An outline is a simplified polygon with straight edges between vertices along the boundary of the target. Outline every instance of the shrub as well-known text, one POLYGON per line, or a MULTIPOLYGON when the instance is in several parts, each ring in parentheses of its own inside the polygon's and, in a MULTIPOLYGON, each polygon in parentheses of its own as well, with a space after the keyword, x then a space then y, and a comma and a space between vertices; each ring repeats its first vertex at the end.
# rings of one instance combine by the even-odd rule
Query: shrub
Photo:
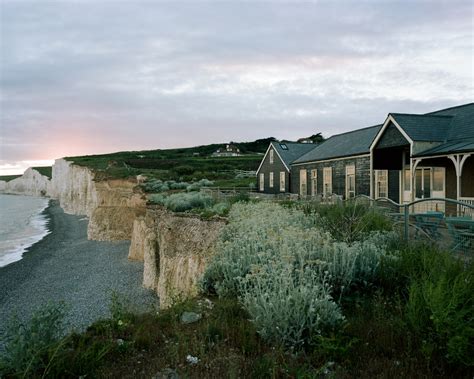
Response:
POLYGON ((431 251, 431 258, 424 261, 425 265, 420 275, 411 279, 408 292, 409 297, 406 309, 407 320, 413 331, 420 336, 423 341, 422 350, 429 360, 438 354, 445 355, 450 362, 463 364, 467 366, 474 366, 474 301, 473 297, 474 291, 474 267, 472 263, 467 269, 463 268, 462 263, 451 257, 451 261, 442 253, 435 251, 431 251), (442 267, 438 263, 443 263, 442 267))
POLYGON ((302 210, 283 208, 275 203, 236 203, 229 213, 229 223, 224 229, 217 246, 217 253, 209 265, 201 281, 201 289, 206 292, 215 292, 222 297, 239 297, 263 336, 271 340, 281 341, 288 346, 301 347, 305 338, 332 328, 342 321, 342 314, 330 295, 336 291, 342 292, 352 285, 361 283, 365 284, 374 281, 378 274, 381 258, 386 255, 386 246, 391 235, 384 233, 374 233, 367 235, 367 239, 353 243, 337 242, 315 225, 315 217, 304 214, 302 210), (277 330, 271 326, 278 326, 277 330))
POLYGON ((306 342, 311 341, 315 336, 333 329, 341 323, 344 319, 338 306, 332 299, 329 285, 320 279, 318 274, 308 267, 300 270, 294 270, 294 266, 278 262, 258 267, 255 273, 248 274, 241 282, 241 299, 242 303, 252 318, 260 335, 271 342, 297 348, 304 346, 306 342))
POLYGON ((331 205, 316 203, 304 204, 304 211, 309 214, 315 214, 318 225, 324 230, 329 232, 334 239, 350 243, 355 241, 364 239, 369 233, 376 231, 388 231, 392 230, 392 223, 389 218, 375 208, 353 201, 350 201, 331 205))
POLYGON ((212 197, 206 194, 199 192, 195 193, 179 193, 173 194, 169 196, 164 199, 164 205, 169 209, 175 212, 182 212, 196 208, 201 208, 203 209, 212 205, 213 201, 212 197))
POLYGON ((63 322, 65 314, 63 303, 55 304, 51 303, 35 311, 27 323, 23 323, 16 317, 12 318, 7 328, 4 351, 0 357, 0 374, 14 374, 26 377, 33 372, 46 367, 48 363, 48 352, 57 345, 60 338, 63 332, 63 322))

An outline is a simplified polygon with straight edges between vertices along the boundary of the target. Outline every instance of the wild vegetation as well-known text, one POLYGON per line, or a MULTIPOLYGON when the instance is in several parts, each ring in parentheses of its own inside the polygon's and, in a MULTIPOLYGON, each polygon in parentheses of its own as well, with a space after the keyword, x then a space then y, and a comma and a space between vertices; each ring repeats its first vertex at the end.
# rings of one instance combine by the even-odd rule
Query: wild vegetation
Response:
POLYGON ((116 297, 112 301, 111 318, 95 323, 85 333, 59 337, 57 312, 46 312, 46 319, 34 316, 29 326, 10 328, 7 347, 0 360, 1 373, 6 377, 57 377, 74 376, 103 377, 147 377, 176 374, 180 377, 308 378, 321 377, 350 378, 367 377, 390 378, 396 377, 419 378, 472 377, 474 373, 474 264, 456 258, 432 245, 406 244, 399 239, 384 216, 371 209, 352 204, 321 207, 295 204, 283 206, 270 203, 236 202, 229 211, 229 223, 220 237, 217 255, 201 281, 202 296, 182 303, 178 298, 171 309, 137 316, 116 297), (182 322, 183 312, 194 312, 202 317, 189 325, 182 322), (45 336, 45 343, 29 342, 27 330, 39 331, 34 335, 45 336), (340 230, 350 231, 350 238, 340 230))
POLYGON ((247 186, 255 181, 255 177, 237 177, 240 171, 255 171, 259 166, 262 156, 269 144, 274 138, 258 139, 252 142, 232 143, 240 149, 243 155, 238 157, 213 157, 212 153, 226 144, 213 144, 188 148, 140 151, 119 152, 110 154, 83 156, 79 157, 67 157, 66 159, 72 161, 77 165, 85 166, 95 170, 98 178, 122 178, 135 176, 140 174, 165 181, 169 180, 180 181, 195 181, 206 178, 212 180, 216 180, 216 186, 247 186))

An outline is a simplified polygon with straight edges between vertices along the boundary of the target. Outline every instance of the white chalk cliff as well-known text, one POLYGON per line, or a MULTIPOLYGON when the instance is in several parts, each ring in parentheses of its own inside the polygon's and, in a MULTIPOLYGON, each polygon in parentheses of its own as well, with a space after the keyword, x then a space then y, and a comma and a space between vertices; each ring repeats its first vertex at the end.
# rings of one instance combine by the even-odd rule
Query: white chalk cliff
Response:
POLYGON ((5 181, 0 181, 0 193, 36 196, 51 196, 52 188, 52 184, 49 178, 32 168, 28 168, 22 176, 7 182, 5 181))

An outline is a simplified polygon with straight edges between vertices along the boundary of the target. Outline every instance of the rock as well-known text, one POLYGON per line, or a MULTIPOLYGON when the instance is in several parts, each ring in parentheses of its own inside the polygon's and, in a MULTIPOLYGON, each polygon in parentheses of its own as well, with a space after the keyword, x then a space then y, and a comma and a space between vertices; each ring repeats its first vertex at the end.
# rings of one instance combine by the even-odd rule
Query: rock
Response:
POLYGON ((185 324, 189 324, 194 323, 198 321, 202 318, 201 314, 200 314, 193 312, 184 312, 181 316, 181 322, 185 324))
POLYGON ((52 184, 49 178, 32 168, 28 168, 23 175, 8 182, 0 181, 0 192, 4 193, 34 196, 52 196, 52 184))
POLYGON ((164 369, 153 376, 152 379, 179 379, 179 377, 176 371, 170 368, 166 368, 164 369))

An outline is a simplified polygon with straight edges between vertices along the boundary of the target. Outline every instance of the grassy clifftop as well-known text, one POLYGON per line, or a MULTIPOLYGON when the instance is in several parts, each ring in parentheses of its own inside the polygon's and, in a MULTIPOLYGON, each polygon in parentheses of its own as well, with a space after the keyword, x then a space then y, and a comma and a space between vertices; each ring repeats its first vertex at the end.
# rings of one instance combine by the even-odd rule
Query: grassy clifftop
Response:
POLYGON ((213 144, 187 148, 140 151, 119 152, 108 154, 73 157, 64 158, 75 163, 75 164, 88 167, 98 172, 98 178, 123 178, 143 174, 148 176, 165 180, 197 180, 205 178, 219 181, 217 185, 248 185, 250 180, 235 180, 236 171, 255 171, 258 167, 263 155, 273 138, 267 138, 251 142, 233 143, 241 151, 242 155, 237 157, 213 157, 212 154, 219 148, 226 144, 213 144))

